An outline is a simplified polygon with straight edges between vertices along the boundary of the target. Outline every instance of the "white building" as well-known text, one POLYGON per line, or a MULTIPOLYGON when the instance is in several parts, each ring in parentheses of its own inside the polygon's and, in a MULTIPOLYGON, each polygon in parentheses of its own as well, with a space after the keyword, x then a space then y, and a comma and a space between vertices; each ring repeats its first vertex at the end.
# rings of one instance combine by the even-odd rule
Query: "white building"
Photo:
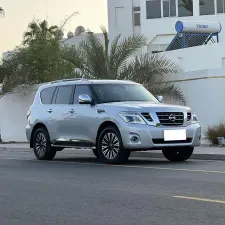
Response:
POLYGON ((225 41, 225 0, 121 0, 108 0, 108 20, 109 34, 111 38, 115 37, 116 35, 121 34, 124 36, 136 34, 143 34, 149 39, 148 51, 153 52, 164 51, 173 38, 176 33, 175 28, 175 24, 178 20, 187 21, 216 21, 221 23, 224 28, 220 34, 220 41, 225 41), (191 6, 185 8, 183 5, 184 1, 191 6))
MULTIPOLYGON (((64 38, 62 43, 69 46, 78 46, 81 42, 86 40, 87 37, 90 32, 89 30, 85 30, 85 28, 81 26, 78 26, 75 30, 75 32, 69 31, 67 34, 67 38, 64 38)), ((101 33, 94 33, 95 37, 97 37, 102 43, 104 40, 104 35, 101 33)))

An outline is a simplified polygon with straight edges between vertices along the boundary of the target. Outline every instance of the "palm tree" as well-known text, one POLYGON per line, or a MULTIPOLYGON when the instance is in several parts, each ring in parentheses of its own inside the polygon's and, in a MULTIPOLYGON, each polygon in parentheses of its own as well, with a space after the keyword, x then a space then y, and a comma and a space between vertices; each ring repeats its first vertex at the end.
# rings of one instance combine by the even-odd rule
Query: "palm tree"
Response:
POLYGON ((0 15, 3 15, 4 17, 5 13, 4 10, 1 6, 0 9, 0 15))
POLYGON ((186 99, 178 87, 172 84, 164 82, 164 77, 169 74, 178 72, 180 68, 173 62, 158 54, 144 55, 132 57, 136 51, 145 46, 146 46, 147 39, 143 36, 132 36, 121 39, 120 35, 113 40, 111 44, 109 42, 108 34, 105 28, 102 27, 102 31, 104 35, 104 44, 93 34, 89 33, 86 40, 81 44, 79 49, 76 49, 76 54, 70 55, 72 56, 83 58, 83 63, 79 68, 82 74, 78 75, 99 79, 121 79, 132 80, 142 84, 155 95, 163 95, 182 104, 186 104, 186 99))
POLYGON ((52 26, 48 27, 48 24, 46 20, 42 20, 44 21, 37 23, 39 22, 34 21, 29 24, 28 27, 28 31, 24 33, 24 39, 23 44, 29 44, 35 40, 43 41, 50 40, 57 37, 58 34, 60 33, 59 30, 58 26, 52 26))

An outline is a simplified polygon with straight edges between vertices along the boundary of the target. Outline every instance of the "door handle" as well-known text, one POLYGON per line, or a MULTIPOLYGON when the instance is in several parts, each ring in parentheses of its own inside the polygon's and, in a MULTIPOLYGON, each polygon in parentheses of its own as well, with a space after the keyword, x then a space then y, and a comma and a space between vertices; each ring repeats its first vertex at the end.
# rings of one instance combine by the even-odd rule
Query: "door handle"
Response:
POLYGON ((46 111, 50 113, 52 112, 52 109, 50 109, 48 110, 46 111))
POLYGON ((75 111, 76 110, 72 109, 68 111, 71 113, 74 113, 75 111))

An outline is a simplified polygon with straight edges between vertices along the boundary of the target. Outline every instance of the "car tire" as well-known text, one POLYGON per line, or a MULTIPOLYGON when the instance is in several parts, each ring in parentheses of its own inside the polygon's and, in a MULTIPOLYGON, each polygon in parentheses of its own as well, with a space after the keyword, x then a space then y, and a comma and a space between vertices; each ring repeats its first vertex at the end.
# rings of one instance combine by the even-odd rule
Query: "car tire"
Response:
POLYGON ((91 150, 93 151, 93 153, 98 160, 100 157, 97 149, 95 148, 91 150))
POLYGON ((128 159, 130 155, 130 151, 129 150, 124 148, 123 145, 122 139, 120 133, 116 127, 110 126, 111 127, 106 127, 100 134, 98 138, 97 145, 98 153, 100 158, 103 163, 112 164, 120 164, 125 163, 128 159))
POLYGON ((48 132, 45 128, 40 128, 36 130, 33 137, 33 145, 34 153, 37 159, 40 160, 50 160, 54 159, 54 158, 56 154, 56 149, 52 148, 51 145, 50 138, 48 132))
POLYGON ((192 155, 194 150, 194 147, 174 147, 176 148, 171 148, 162 150, 163 154, 167 160, 168 159, 170 161, 176 162, 180 162, 188 160, 192 155))

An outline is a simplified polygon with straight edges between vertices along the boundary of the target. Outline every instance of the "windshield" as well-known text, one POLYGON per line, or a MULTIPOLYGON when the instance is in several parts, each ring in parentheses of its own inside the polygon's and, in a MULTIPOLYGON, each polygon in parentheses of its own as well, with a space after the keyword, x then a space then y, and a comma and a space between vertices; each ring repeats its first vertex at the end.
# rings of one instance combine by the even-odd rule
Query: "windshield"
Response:
POLYGON ((141 85, 137 84, 94 84, 93 87, 95 92, 101 103, 117 102, 130 101, 143 101, 154 102, 158 102, 158 100, 146 89, 141 85))

